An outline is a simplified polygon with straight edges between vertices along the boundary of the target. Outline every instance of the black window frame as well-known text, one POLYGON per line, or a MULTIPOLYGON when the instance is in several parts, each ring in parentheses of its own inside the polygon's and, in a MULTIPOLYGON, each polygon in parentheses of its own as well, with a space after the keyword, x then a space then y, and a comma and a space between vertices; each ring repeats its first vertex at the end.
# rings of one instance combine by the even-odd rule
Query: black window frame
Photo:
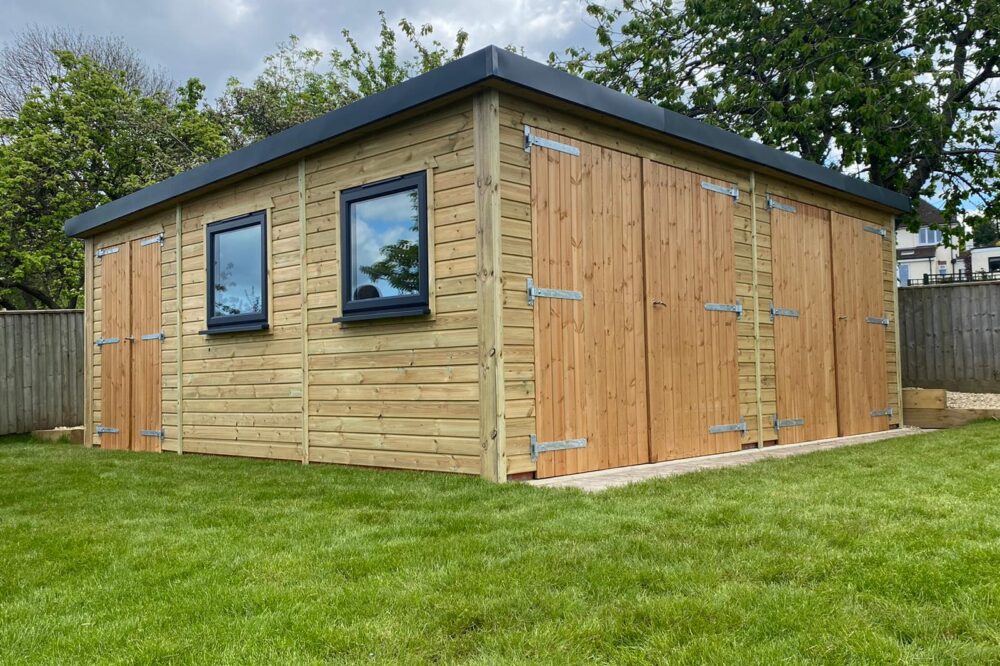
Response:
POLYGON ((206 329, 199 332, 204 335, 223 333, 263 330, 269 328, 268 285, 269 280, 267 260, 268 245, 267 240, 267 212, 262 210, 209 223, 206 227, 206 246, 205 250, 206 276, 206 304, 207 308, 206 329), (261 236, 260 255, 262 283, 261 288, 261 301, 262 307, 260 312, 235 315, 215 315, 215 278, 214 280, 216 238, 219 234, 256 225, 259 226, 261 236))
POLYGON ((427 190, 427 175, 424 170, 348 189, 341 192, 340 214, 341 218, 341 316, 334 318, 334 322, 362 321, 394 317, 420 316, 430 314, 427 190), (353 233, 350 209, 352 205, 376 198, 414 189, 418 191, 418 256, 420 277, 418 294, 387 296, 372 299, 356 300, 352 298, 351 276, 354 270, 353 233))

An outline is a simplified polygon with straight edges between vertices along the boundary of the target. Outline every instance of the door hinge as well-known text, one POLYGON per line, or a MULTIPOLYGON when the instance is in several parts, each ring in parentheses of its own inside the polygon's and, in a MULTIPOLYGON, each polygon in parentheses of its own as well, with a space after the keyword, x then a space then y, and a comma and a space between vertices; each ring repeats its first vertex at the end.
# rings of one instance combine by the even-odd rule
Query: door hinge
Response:
POLYGON ((797 318, 800 317, 800 311, 795 309, 783 308, 777 308, 772 303, 770 310, 770 315, 771 321, 774 321, 776 317, 780 316, 797 318))
POLYGON ((802 426, 805 425, 805 418, 779 419, 776 414, 773 418, 773 423, 774 429, 777 433, 782 428, 802 426))
POLYGON ((540 297, 570 300, 583 300, 583 296, 582 292, 569 290, 552 289, 535 287, 533 279, 529 277, 527 283, 528 304, 533 305, 536 298, 540 297))
POLYGON ((873 417, 880 417, 884 416, 888 417, 892 417, 893 413, 892 407, 886 407, 888 408, 871 411, 870 415, 873 417))
POLYGON ((530 152, 532 146, 536 146, 561 152, 574 156, 579 156, 580 152, 579 148, 532 134, 530 126, 524 125, 524 148, 525 152, 530 152))
POLYGON ((863 228, 864 231, 878 235, 884 238, 886 237, 886 231, 884 228, 867 225, 866 224, 863 228))
POLYGON ((103 434, 112 434, 120 432, 118 428, 102 426, 103 425, 96 425, 95 430, 98 435, 103 434))
POLYGON ((865 322, 867 323, 880 325, 888 327, 891 321, 887 318, 873 317, 865 317, 865 322))
POLYGON ((766 208, 769 210, 775 209, 791 213, 796 213, 796 207, 774 200, 769 195, 766 200, 766 208))
POLYGON ((740 422, 733 424, 725 424, 710 426, 708 432, 712 434, 735 432, 739 432, 745 435, 748 430, 745 419, 741 418, 740 422))
POLYGON ((164 430, 140 430, 140 435, 145 436, 152 437, 156 437, 162 440, 165 436, 164 430))
POLYGON ((708 311, 731 312, 736 313, 738 319, 742 318, 743 310, 742 303, 738 302, 734 304, 706 303, 704 305, 704 309, 708 311))
POLYGON ((147 238, 140 241, 140 246, 146 246, 156 244, 163 245, 164 241, 164 235, 162 232, 157 235, 153 237, 147 238))
POLYGON ((96 254, 97 259, 101 257, 119 252, 120 246, 114 246, 112 247, 97 249, 96 254))
POLYGON ((120 338, 97 338, 94 344, 99 347, 110 344, 115 344, 120 342, 120 338))
POLYGON ((538 455, 545 452, 572 449, 587 447, 587 439, 583 438, 544 442, 538 442, 535 434, 531 434, 529 438, 530 442, 530 451, 532 461, 537 461, 538 455))
POLYGON ((159 341, 165 340, 165 335, 162 331, 158 333, 145 334, 141 336, 141 340, 146 341, 157 340, 161 340, 159 341))
POLYGON ((703 189, 718 193, 724 194, 732 197, 735 201, 739 201, 739 188, 735 185, 728 187, 719 185, 706 181, 702 181, 701 185, 703 189))

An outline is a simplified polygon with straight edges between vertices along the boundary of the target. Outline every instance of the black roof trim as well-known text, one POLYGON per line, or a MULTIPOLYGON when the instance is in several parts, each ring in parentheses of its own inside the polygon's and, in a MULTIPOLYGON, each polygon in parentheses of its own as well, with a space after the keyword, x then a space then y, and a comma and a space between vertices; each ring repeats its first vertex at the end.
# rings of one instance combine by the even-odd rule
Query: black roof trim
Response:
POLYGON ((782 172, 904 212, 911 210, 907 197, 752 141, 732 133, 637 99, 493 46, 489 46, 444 66, 212 161, 76 216, 65 223, 64 230, 70 236, 84 236, 107 224, 207 186, 220 182, 373 123, 475 85, 497 80, 576 105, 765 167, 782 172))

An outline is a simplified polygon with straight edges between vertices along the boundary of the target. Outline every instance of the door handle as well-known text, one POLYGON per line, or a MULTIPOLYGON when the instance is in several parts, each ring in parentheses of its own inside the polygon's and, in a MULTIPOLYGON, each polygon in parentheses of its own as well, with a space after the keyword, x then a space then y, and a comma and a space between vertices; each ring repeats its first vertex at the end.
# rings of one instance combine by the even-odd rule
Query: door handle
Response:
POLYGON ((132 336, 126 336, 122 339, 129 341, 130 342, 134 342, 135 340, 136 339, 132 336))
POLYGON ((667 304, 664 301, 656 299, 655 298, 652 302, 653 307, 654 306, 664 306, 664 308, 667 304))
POLYGON ((849 316, 845 315, 839 315, 838 318, 838 320, 847 320, 849 316))

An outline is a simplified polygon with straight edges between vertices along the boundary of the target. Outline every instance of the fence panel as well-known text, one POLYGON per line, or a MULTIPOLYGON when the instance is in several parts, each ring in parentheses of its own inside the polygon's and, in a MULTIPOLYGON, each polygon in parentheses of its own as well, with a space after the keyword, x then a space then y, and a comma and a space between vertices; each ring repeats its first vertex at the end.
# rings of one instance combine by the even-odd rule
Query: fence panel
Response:
POLYGON ((0 435, 63 426, 82 425, 84 418, 84 317, 82 310, 54 310, 50 311, 0 311, 0 435))
POLYGON ((901 345, 902 383, 906 387, 931 388, 973 392, 1000 392, 1000 283, 962 283, 957 284, 901 288, 899 292, 899 318, 901 345))

